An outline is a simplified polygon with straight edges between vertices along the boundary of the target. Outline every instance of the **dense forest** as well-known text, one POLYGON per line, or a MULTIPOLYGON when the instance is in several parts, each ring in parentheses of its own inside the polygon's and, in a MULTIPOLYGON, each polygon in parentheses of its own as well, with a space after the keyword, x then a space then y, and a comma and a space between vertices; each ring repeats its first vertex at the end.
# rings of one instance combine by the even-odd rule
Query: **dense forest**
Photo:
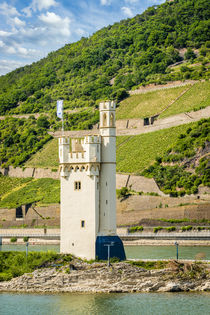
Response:
POLYGON ((210 14, 208 1, 202 0, 174 0, 161 5, 148 8, 145 12, 133 18, 122 21, 111 26, 105 27, 88 38, 83 38, 74 44, 69 44, 55 52, 50 53, 47 57, 29 66, 25 66, 0 77, 0 115, 22 114, 27 113, 48 113, 36 119, 32 115, 29 119, 8 117, 0 122, 0 163, 2 167, 22 165, 51 138, 47 132, 50 128, 53 132, 61 127, 61 122, 56 116, 56 99, 64 99, 65 109, 76 109, 75 113, 65 112, 65 126, 66 130, 83 129, 90 129, 98 120, 98 105, 101 100, 107 99, 114 99, 119 102, 128 96, 128 91, 142 85, 153 83, 161 84, 167 81, 191 79, 197 80, 209 78, 210 43, 209 20, 210 14), (171 67, 179 61, 184 61, 178 69, 171 67))
POLYGON ((148 8, 145 12, 133 18, 122 21, 111 26, 105 27, 88 38, 83 38, 74 44, 69 44, 55 52, 50 53, 47 57, 31 65, 20 68, 6 75, 0 77, 0 115, 11 114, 45 112, 55 112, 55 101, 60 98, 64 99, 65 108, 92 107, 96 108, 100 100, 105 98, 121 100, 127 96, 127 91, 136 86, 147 84, 152 82, 159 83, 170 80, 182 79, 200 79, 209 77, 209 72, 206 66, 209 60, 210 50, 210 35, 209 28, 210 18, 209 3, 205 0, 174 0, 161 5, 148 8), (181 67, 180 71, 174 71, 169 66, 183 59, 200 62, 201 66, 195 69, 185 65, 181 67), (179 53, 182 48, 187 48, 183 56, 179 53))

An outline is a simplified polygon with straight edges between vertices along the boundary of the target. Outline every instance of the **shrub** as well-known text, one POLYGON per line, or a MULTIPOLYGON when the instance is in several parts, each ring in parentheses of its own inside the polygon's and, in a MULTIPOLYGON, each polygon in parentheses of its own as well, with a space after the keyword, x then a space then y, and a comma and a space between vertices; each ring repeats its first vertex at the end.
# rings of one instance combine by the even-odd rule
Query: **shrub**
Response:
POLYGON ((30 237, 25 236, 23 239, 24 242, 28 242, 29 238, 30 237))
POLYGON ((187 231, 188 231, 192 230, 192 226, 190 224, 189 226, 185 226, 181 227, 181 231, 184 231, 182 232, 187 231))
POLYGON ((156 226, 153 230, 154 233, 156 233, 164 228, 160 226, 157 227, 156 226))
POLYGON ((17 242, 17 237, 12 237, 10 240, 11 243, 13 243, 17 242))
POLYGON ((205 227, 199 226, 197 227, 198 231, 206 230, 205 229, 205 227))
POLYGON ((168 227, 165 229, 169 232, 177 230, 176 229, 176 227, 174 226, 170 226, 172 227, 168 227))
POLYGON ((117 190, 117 198, 119 199, 124 197, 127 196, 129 191, 127 187, 122 187, 121 189, 117 190))
POLYGON ((129 228, 129 232, 132 233, 134 233, 138 231, 143 231, 144 230, 143 226, 137 226, 129 228))

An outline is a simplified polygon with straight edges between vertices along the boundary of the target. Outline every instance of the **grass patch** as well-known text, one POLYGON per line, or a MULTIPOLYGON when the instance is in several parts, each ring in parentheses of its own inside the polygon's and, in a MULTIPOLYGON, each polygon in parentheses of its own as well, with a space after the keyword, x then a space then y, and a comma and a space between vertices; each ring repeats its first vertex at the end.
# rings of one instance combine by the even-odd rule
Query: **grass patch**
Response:
MULTIPOLYGON (((183 125, 153 132, 145 134, 134 136, 127 141, 118 146, 118 144, 122 142, 121 136, 117 138, 117 172, 128 173, 132 173, 139 174, 147 167, 154 162, 156 157, 159 156, 173 145, 177 141, 179 134, 186 132, 186 130, 194 125, 194 122, 189 124, 183 125)), ((125 136, 123 136, 123 140, 125 141, 125 136)))
POLYGON ((205 81, 207 82, 200 82, 194 85, 171 106, 158 117, 160 118, 164 118, 173 115, 185 112, 187 112, 204 108, 210 105, 210 81, 205 81))
POLYGON ((183 87, 179 87, 154 91, 143 94, 133 95, 126 99, 122 101, 117 109, 116 114, 117 119, 141 118, 149 117, 156 114, 160 113, 164 109, 184 91, 188 88, 184 85, 183 87))
POLYGON ((55 252, 51 251, 46 252, 29 252, 27 258, 25 252, 0 252, 0 281, 7 281, 15 277, 21 276, 25 273, 29 273, 40 267, 48 265, 50 267, 50 263, 54 263, 65 264, 72 260, 72 255, 61 255, 55 252))
POLYGON ((38 179, 30 181, 27 185, 17 190, 14 190, 7 194, 5 198, 0 201, 0 208, 15 208, 19 206, 27 204, 38 203, 39 205, 43 205, 55 203, 60 203, 60 180, 55 180, 48 178, 41 178, 43 179, 38 179))
POLYGON ((166 268, 166 267, 168 263, 167 261, 128 261, 129 264, 136 266, 140 268, 143 268, 148 270, 157 269, 162 269, 166 268))
POLYGON ((144 230, 143 226, 133 226, 135 227, 130 227, 129 229, 129 233, 133 233, 137 232, 141 231, 140 232, 144 230))
POLYGON ((55 139, 50 140, 46 145, 26 162, 25 166, 28 167, 50 168, 58 168, 59 163, 58 152, 58 139, 54 138, 55 139))

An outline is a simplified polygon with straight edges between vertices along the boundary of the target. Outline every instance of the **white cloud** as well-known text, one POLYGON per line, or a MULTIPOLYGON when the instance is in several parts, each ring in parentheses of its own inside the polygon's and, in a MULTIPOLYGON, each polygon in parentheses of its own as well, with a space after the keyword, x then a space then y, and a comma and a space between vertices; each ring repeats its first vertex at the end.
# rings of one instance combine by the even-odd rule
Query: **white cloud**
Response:
POLYGON ((32 15, 31 11, 31 7, 24 7, 26 8, 22 9, 22 12, 26 14, 25 15, 28 17, 31 17, 32 15))
POLYGON ((106 6, 106 5, 110 5, 111 4, 111 0, 100 0, 101 5, 106 6))
POLYGON ((16 49, 14 47, 10 46, 11 47, 6 47, 5 51, 10 54, 15 54, 16 53, 16 49))
POLYGON ((70 19, 67 17, 63 18, 53 12, 48 12, 45 14, 41 14, 39 17, 40 21, 41 21, 47 26, 48 30, 49 31, 54 33, 52 34, 59 34, 65 37, 66 37, 70 36, 71 32, 70 31, 70 19))
POLYGON ((56 1, 52 0, 33 0, 32 3, 32 7, 36 9, 36 8, 40 11, 44 9, 48 9, 53 6, 57 6, 59 4, 56 1))
POLYGON ((32 4, 25 8, 21 11, 25 13, 27 17, 31 17, 32 13, 31 11, 40 11, 49 9, 51 7, 58 6, 58 3, 54 0, 32 0, 32 4))
POLYGON ((20 14, 16 9, 16 8, 10 5, 9 6, 6 2, 2 2, 4 3, 0 4, 0 13, 1 15, 12 16, 19 16, 20 14))
POLYGON ((0 41, 0 47, 4 47, 5 45, 5 44, 1 39, 0 41))
POLYGON ((133 17, 134 15, 131 9, 132 8, 126 7, 122 7, 121 9, 126 16, 129 17, 133 17))
POLYGON ((139 2, 139 0, 125 0, 125 2, 131 4, 135 4, 139 2))
POLYGON ((0 30, 0 36, 3 37, 7 37, 12 34, 11 32, 7 32, 7 31, 0 30))
POLYGON ((28 52, 26 48, 22 47, 18 47, 18 52, 22 55, 28 55, 28 52))
POLYGON ((75 33, 80 36, 86 36, 89 34, 81 28, 79 28, 75 30, 75 33))
POLYGON ((25 24, 25 21, 20 20, 18 17, 14 17, 16 18, 12 19, 12 21, 16 26, 20 27, 25 26, 26 22, 25 24))
POLYGON ((25 65, 26 63, 24 62, 12 60, 8 60, 5 59, 1 60, 0 61, 0 75, 3 75, 17 68, 25 65))

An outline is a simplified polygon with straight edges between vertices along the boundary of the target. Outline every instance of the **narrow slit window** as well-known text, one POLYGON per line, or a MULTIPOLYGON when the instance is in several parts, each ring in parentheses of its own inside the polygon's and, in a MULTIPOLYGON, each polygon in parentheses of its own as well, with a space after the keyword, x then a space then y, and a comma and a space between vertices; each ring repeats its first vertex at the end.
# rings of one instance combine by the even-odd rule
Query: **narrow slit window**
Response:
POLYGON ((81 220, 81 228, 84 228, 85 226, 85 221, 83 220, 81 220))
POLYGON ((81 190, 81 182, 79 181, 75 181, 74 184, 74 190, 81 190))

